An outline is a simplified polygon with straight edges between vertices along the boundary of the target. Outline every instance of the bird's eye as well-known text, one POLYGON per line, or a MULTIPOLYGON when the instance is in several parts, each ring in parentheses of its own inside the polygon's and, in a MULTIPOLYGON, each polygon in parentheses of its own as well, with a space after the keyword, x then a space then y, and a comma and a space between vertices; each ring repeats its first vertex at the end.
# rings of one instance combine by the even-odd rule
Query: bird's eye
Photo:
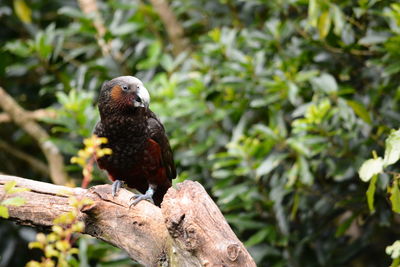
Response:
POLYGON ((129 86, 123 85, 122 87, 123 91, 128 91, 129 88, 127 87, 129 86))

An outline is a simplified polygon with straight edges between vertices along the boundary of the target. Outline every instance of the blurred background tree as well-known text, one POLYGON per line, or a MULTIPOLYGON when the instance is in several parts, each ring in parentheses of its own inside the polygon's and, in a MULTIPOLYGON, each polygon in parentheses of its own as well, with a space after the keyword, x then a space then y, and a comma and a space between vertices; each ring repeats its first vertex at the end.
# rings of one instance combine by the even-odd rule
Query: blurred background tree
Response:
MULTIPOLYGON (((15 122, 4 106, 4 98, 0 99, 4 113, 0 113, 0 172, 38 180, 55 181, 47 166, 44 145, 55 144, 63 157, 68 174, 78 186, 80 169, 69 164, 69 159, 81 146, 82 139, 89 136, 97 119, 96 98, 103 81, 121 75, 134 75, 144 81, 152 96, 151 108, 160 116, 170 137, 179 173, 178 181, 189 179, 200 181, 216 201, 239 238, 244 242, 260 266, 387 266, 391 262, 384 249, 398 238, 400 220, 385 199, 390 177, 382 173, 377 185, 374 214, 369 212, 365 194, 368 186, 359 180, 357 170, 373 149, 383 154, 385 139, 392 128, 397 128, 400 123, 400 5, 395 1, 361 0, 356 1, 304 0, 176 0, 60 1, 38 0, 5 0, 0 3, 0 87, 25 109, 27 121, 37 123, 49 136, 45 143, 15 122)), ((0 221, 0 266, 22 266, 34 256, 25 244, 34 238, 34 230, 0 221)), ((79 243, 81 263, 101 266, 131 264, 123 253, 93 239, 83 238, 79 243)), ((105 175, 99 171, 93 183, 106 183, 105 175)))

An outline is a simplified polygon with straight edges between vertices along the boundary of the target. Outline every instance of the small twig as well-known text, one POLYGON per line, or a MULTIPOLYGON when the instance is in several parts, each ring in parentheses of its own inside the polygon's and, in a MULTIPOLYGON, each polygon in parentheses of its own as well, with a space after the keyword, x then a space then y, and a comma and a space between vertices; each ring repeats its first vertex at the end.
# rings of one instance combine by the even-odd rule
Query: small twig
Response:
POLYGON ((83 173, 85 174, 82 180, 82 182, 81 187, 86 189, 91 181, 92 179, 92 172, 94 164, 96 159, 94 155, 89 159, 89 160, 86 166, 87 170, 83 173))
POLYGON ((331 46, 323 40, 319 41, 318 42, 312 39, 305 31, 298 27, 297 28, 296 27, 297 31, 304 39, 311 41, 315 41, 315 42, 320 44, 327 50, 333 53, 338 54, 342 54, 349 53, 353 55, 360 56, 373 56, 379 54, 375 51, 367 50, 363 50, 351 49, 347 51, 341 48, 331 46))
POLYGON ((99 45, 102 51, 103 56, 107 56, 111 55, 117 62, 121 63, 124 59, 122 53, 119 51, 112 51, 111 40, 107 42, 105 41, 104 37, 106 33, 106 28, 102 17, 99 11, 96 0, 78 0, 79 5, 81 9, 84 13, 88 15, 90 14, 94 15, 93 25, 97 31, 96 38, 99 45))
POLYGON ((358 28, 358 29, 363 30, 365 29, 364 25, 360 23, 356 20, 349 16, 345 16, 345 19, 352 24, 358 28))
POLYGON ((103 55, 109 55, 111 50, 110 45, 105 42, 104 37, 106 30, 103 20, 99 13, 96 0, 78 0, 79 5, 81 9, 84 13, 88 15, 90 14, 94 14, 93 26, 94 26, 97 32, 96 38, 99 45, 102 51, 103 55))

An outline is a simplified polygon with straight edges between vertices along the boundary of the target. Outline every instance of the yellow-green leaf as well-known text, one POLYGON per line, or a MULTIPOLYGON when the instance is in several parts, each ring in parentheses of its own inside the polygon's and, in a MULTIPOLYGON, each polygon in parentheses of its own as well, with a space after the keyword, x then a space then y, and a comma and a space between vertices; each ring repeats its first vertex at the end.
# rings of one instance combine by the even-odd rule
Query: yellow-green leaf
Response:
POLYGON ((42 266, 39 262, 33 260, 29 261, 26 265, 26 267, 40 267, 42 266))
POLYGON ((12 194, 28 191, 30 191, 30 189, 26 188, 20 188, 15 187, 11 188, 8 192, 8 194, 12 194))
POLYGON ((42 243, 36 241, 34 242, 30 242, 28 245, 29 249, 35 249, 33 248, 43 249, 44 247, 42 243))
POLYGON ((9 191, 13 189, 15 187, 16 183, 16 181, 10 181, 6 183, 5 182, 4 189, 7 195, 8 193, 9 195, 9 191))
POLYGON ((321 39, 323 39, 328 35, 331 25, 331 16, 329 11, 324 11, 320 16, 318 20, 318 28, 319 34, 321 39))
POLYGON ((70 243, 68 241, 64 240, 60 240, 55 243, 55 247, 60 251, 63 252, 67 251, 70 247, 70 243))
POLYGON ((376 175, 374 175, 370 182, 368 189, 366 193, 368 205, 369 209, 371 213, 375 211, 374 206, 374 196, 376 189, 376 183, 378 176, 376 175))
POLYGON ((11 197, 13 198, 9 198, 3 201, 1 204, 7 206, 21 206, 25 204, 26 202, 27 201, 23 198, 19 197, 11 197))
POLYGON ((366 123, 371 124, 372 120, 371 119, 370 114, 366 108, 361 104, 355 101, 350 100, 346 100, 347 104, 351 107, 358 117, 359 117, 366 122, 366 123))
POLYGON ((25 2, 24 0, 14 0, 14 6, 15 12, 18 17, 22 22, 26 23, 30 23, 32 22, 32 18, 31 16, 32 12, 30 8, 25 2))
POLYGON ((46 245, 44 250, 45 254, 46 257, 49 258, 54 257, 58 257, 59 253, 60 255, 59 251, 58 251, 51 245, 46 245))
POLYGON ((0 204, 0 217, 7 219, 9 218, 8 208, 4 206, 1 206, 0 204))
POLYGON ((76 223, 71 226, 71 230, 74 232, 83 232, 84 228, 84 226, 85 226, 83 222, 78 222, 76 223))
POLYGON ((393 185, 389 190, 391 194, 390 199, 392 206, 392 210, 397 213, 400 213, 400 194, 399 185, 397 180, 394 180, 393 185))
POLYGON ((74 254, 78 255, 79 253, 79 249, 77 248, 71 248, 69 251, 70 254, 74 254))
POLYGON ((44 244, 45 242, 46 244, 46 235, 42 233, 38 233, 36 236, 36 240, 39 242, 44 244))
POLYGON ((360 168, 359 171, 359 175, 361 180, 365 182, 368 182, 373 176, 382 172, 383 170, 383 159, 380 157, 379 157, 375 159, 370 159, 364 162, 360 168))
POLYGON ((64 234, 63 233, 63 229, 62 227, 58 225, 54 225, 52 228, 52 231, 57 234, 60 235, 64 234))

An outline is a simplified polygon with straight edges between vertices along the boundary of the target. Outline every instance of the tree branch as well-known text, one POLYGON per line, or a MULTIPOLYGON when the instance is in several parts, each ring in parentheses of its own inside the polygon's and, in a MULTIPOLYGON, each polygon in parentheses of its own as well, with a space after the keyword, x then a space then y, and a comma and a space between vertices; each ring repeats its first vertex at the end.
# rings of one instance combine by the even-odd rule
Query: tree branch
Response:
POLYGON ((46 158, 49 166, 50 175, 53 182, 57 184, 67 184, 67 175, 64 169, 64 162, 63 157, 60 152, 58 148, 49 140, 49 136, 45 130, 27 114, 27 113, 0 85, 0 106, 10 117, 13 121, 15 123, 38 142, 39 146, 46 158))
POLYGON ((172 11, 167 1, 168 0, 150 0, 151 3, 155 11, 156 11, 164 25, 168 35, 173 47, 172 51, 175 56, 189 48, 189 44, 188 40, 184 37, 184 30, 175 15, 172 11))
POLYGON ((124 189, 120 190, 117 197, 113 198, 110 193, 111 185, 102 185, 93 187, 87 190, 80 188, 71 188, 10 176, 0 175, 0 199, 4 197, 3 185, 8 181, 15 180, 18 187, 31 188, 29 192, 18 193, 19 196, 27 200, 26 204, 20 207, 9 206, 10 219, 25 225, 48 228, 52 226, 54 218, 71 209, 68 203, 68 195, 72 194, 78 197, 88 197, 95 203, 82 209, 78 218, 85 223, 85 233, 105 241, 125 250, 131 258, 146 266, 255 266, 255 263, 243 245, 237 238, 225 220, 217 207, 200 184, 192 181, 186 181, 177 185, 176 188, 170 188, 164 198, 161 209, 144 200, 135 206, 129 209, 129 204, 132 193, 124 189))
MULTIPOLYGON (((30 119, 34 120, 38 120, 44 118, 55 118, 56 116, 56 112, 54 111, 43 109, 37 109, 39 110, 31 111, 26 111, 26 116, 30 119)), ((3 123, 12 122, 12 119, 9 114, 5 113, 0 113, 0 123, 3 123)))
POLYGON ((98 44, 101 49, 103 56, 107 56, 111 55, 111 57, 120 63, 124 60, 122 54, 118 51, 112 51, 111 40, 107 42, 104 38, 106 32, 106 28, 102 17, 99 11, 96 0, 78 0, 78 3, 82 11, 87 15, 93 15, 93 25, 97 32, 96 37, 98 44))

